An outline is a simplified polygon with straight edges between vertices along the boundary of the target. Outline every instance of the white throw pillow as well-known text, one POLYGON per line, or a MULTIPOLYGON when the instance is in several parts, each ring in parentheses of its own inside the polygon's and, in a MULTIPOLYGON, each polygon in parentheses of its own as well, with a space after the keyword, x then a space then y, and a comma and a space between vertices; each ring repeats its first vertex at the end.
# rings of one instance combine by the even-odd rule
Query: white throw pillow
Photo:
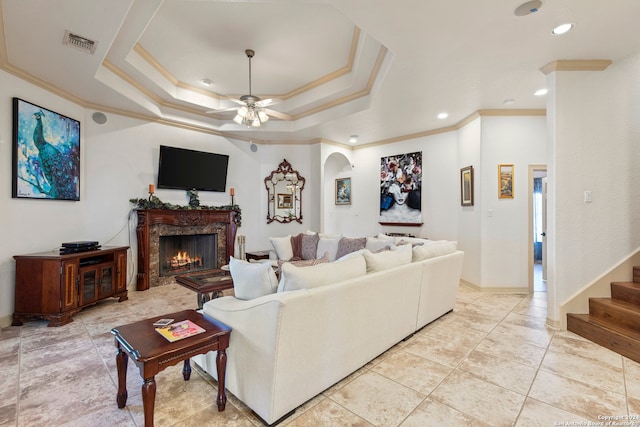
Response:
POLYGON ((316 258, 321 258, 325 256, 325 253, 328 253, 329 261, 335 261, 338 248, 340 240, 342 237, 341 235, 335 236, 320 235, 317 248, 316 258))
POLYGON ((436 257, 452 253, 456 251, 457 247, 457 241, 450 241, 442 240, 440 241, 428 241, 422 245, 413 247, 413 261, 419 261, 436 257))
POLYGON ((396 245, 400 245, 402 244, 409 243, 413 246, 421 245, 426 243, 430 241, 428 239, 411 237, 402 236, 398 236, 395 240, 396 245))
POLYGON ((288 235, 284 237, 270 237, 269 239, 278 257, 278 259, 282 260, 287 261, 293 258, 293 250, 291 242, 291 237, 292 236, 288 235))
POLYGON ((412 259, 412 249, 411 245, 402 245, 393 250, 380 252, 381 253, 373 253, 365 249, 363 253, 366 263, 366 268, 368 273, 384 270, 398 266, 411 263, 412 259))
POLYGON ((375 253, 386 247, 390 248, 394 246, 394 239, 386 239, 374 237, 368 237, 366 243, 365 248, 375 253))
POLYGON ((375 238, 388 240, 395 241, 395 237, 387 235, 383 233, 378 233, 377 237, 375 238))
POLYGON ((255 262, 251 263, 246 261, 237 259, 232 257, 229 263, 229 269, 233 280, 235 297, 242 300, 248 300, 256 298, 276 292, 278 283, 275 273, 269 261, 263 262, 255 262))
POLYGON ((280 276, 280 281, 278 285, 278 292, 290 291, 301 289, 309 289, 329 284, 341 282, 353 278, 366 275, 366 264, 363 256, 355 256, 338 262, 319 264, 315 266, 303 267, 299 267, 289 263, 283 264, 280 276))

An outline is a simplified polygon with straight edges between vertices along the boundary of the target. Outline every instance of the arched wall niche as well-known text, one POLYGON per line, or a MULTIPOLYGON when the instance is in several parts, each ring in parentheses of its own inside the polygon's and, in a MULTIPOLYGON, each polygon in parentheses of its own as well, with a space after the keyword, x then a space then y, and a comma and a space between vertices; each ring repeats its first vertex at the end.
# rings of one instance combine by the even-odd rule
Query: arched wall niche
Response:
POLYGON ((351 206, 337 206, 335 203, 335 181, 337 178, 350 177, 353 170, 352 162, 345 154, 338 152, 334 152, 326 158, 323 168, 323 174, 324 178, 322 191, 323 197, 323 224, 322 228, 324 233, 331 234, 340 233, 344 231, 339 228, 340 216, 349 212, 351 206))

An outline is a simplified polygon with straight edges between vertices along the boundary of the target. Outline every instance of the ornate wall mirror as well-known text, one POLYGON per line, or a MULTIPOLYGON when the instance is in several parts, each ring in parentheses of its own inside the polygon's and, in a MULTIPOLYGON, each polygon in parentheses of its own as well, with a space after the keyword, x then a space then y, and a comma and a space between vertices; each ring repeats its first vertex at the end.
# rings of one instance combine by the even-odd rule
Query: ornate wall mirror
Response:
POLYGON ((291 164, 285 159, 279 165, 269 176, 264 179, 265 184, 268 194, 268 203, 267 224, 275 221, 283 223, 295 222, 302 223, 301 196, 305 183, 305 179, 295 170, 293 170, 291 164))

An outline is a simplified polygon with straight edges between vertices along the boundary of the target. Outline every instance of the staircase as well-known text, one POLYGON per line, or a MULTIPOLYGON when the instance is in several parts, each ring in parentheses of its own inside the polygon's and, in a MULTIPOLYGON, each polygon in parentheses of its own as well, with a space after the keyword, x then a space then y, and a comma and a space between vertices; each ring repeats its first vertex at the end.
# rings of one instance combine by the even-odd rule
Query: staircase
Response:
POLYGON ((581 336, 635 361, 640 363, 640 267, 633 267, 633 282, 611 282, 611 298, 589 298, 589 314, 567 314, 567 329, 581 336))

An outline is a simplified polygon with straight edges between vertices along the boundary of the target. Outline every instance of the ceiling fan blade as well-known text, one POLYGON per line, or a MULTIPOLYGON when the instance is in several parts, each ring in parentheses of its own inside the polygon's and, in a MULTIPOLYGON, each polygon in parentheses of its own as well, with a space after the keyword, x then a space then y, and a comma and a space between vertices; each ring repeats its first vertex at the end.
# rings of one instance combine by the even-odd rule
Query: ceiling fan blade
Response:
POLYGON ((292 116, 289 115, 275 110, 269 109, 265 109, 265 111, 268 115, 281 120, 292 120, 292 116))
POLYGON ((208 110, 204 113, 208 114, 221 113, 221 112, 234 111, 238 109, 239 107, 235 106, 237 107, 233 107, 222 109, 214 109, 208 110))
POLYGON ((225 108, 213 109, 207 110, 206 113, 209 114, 220 112, 224 112, 228 111, 237 110, 238 106, 245 106, 246 104, 245 102, 239 99, 230 97, 227 97, 223 99, 224 104, 222 105, 228 105, 231 103, 239 104, 235 106, 233 105, 225 108))

